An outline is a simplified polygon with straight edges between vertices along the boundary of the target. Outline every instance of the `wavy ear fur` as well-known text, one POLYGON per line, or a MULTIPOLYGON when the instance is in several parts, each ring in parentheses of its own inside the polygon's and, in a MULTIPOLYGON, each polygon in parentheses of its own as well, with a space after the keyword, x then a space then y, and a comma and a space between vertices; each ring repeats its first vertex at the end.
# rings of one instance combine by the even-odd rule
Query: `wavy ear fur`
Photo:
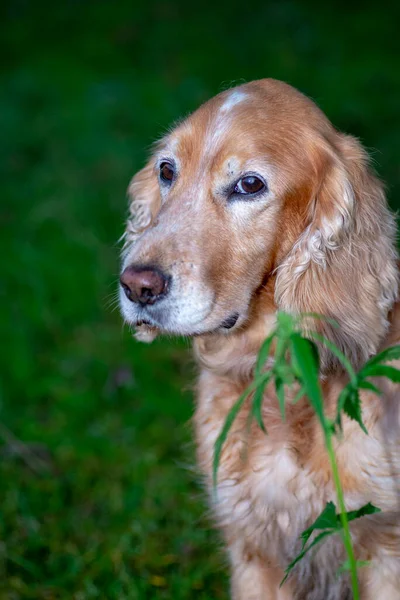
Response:
POLYGON ((126 229, 124 236, 124 249, 134 243, 139 236, 151 225, 161 206, 161 199, 157 179, 154 175, 153 167, 152 163, 148 163, 145 167, 135 174, 128 187, 129 207, 129 215, 127 220, 126 229))
MULTIPOLYGON (((338 133, 334 148, 326 144, 323 152, 326 158, 320 183, 310 205, 309 223, 287 256, 278 267, 275 294, 276 301, 279 309, 295 314, 303 312, 319 313, 335 320, 340 326, 335 328, 327 322, 308 319, 306 330, 318 330, 336 344, 357 367, 377 351, 388 326, 388 312, 397 298, 398 288, 397 256, 395 249, 395 223, 393 215, 388 210, 382 185, 369 169, 367 154, 356 140, 338 133)), ((321 365, 324 371, 337 367, 335 359, 326 349, 321 348, 321 365)))

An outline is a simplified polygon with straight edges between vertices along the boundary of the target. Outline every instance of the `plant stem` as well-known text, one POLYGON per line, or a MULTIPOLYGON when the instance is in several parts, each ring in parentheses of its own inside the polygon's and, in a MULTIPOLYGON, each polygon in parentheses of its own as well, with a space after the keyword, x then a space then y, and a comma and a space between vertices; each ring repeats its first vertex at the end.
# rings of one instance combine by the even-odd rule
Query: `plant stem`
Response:
POLYGON ((325 443, 329 458, 334 482, 336 490, 343 532, 343 541, 349 559, 351 579, 353 595, 353 600, 360 600, 359 589, 357 574, 357 565, 353 549, 351 537, 344 500, 344 496, 335 455, 332 443, 332 433, 328 423, 322 423, 325 436, 325 443))

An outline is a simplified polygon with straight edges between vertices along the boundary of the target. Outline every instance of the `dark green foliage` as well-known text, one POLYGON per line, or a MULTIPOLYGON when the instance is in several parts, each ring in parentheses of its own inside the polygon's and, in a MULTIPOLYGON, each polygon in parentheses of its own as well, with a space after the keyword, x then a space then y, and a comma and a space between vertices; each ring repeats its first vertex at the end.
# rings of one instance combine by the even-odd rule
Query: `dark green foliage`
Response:
MULTIPOLYGON (((362 409, 359 394, 359 389, 364 389, 375 393, 381 395, 380 389, 368 379, 372 377, 385 377, 396 383, 400 383, 400 370, 384 363, 400 358, 400 346, 393 346, 381 352, 369 360, 358 373, 355 373, 350 366, 350 381, 340 394, 338 401, 336 423, 341 429, 341 412, 343 411, 352 419, 358 422, 365 433, 368 433, 362 421, 362 409)), ((348 369, 345 358, 346 362, 342 361, 348 369)))
POLYGON ((317 333, 308 334, 313 338, 325 344, 336 357, 343 363, 349 374, 349 382, 340 393, 337 405, 337 415, 335 424, 325 417, 324 402, 319 379, 319 355, 315 342, 303 336, 299 331, 305 315, 294 317, 284 313, 277 313, 277 327, 262 345, 256 362, 255 379, 234 405, 230 411, 215 445, 213 468, 214 488, 217 483, 217 473, 223 447, 230 430, 246 399, 255 389, 254 398, 250 408, 249 419, 255 418, 262 430, 266 432, 262 417, 263 394, 267 382, 274 381, 282 418, 285 417, 285 400, 284 385, 291 386, 296 384, 299 389, 294 399, 294 403, 304 396, 308 399, 316 414, 324 434, 326 450, 330 461, 333 479, 340 508, 339 515, 333 502, 329 502, 323 512, 309 528, 301 534, 302 547, 300 552, 286 568, 282 586, 295 565, 314 547, 329 535, 340 532, 348 555, 347 567, 351 573, 354 600, 358 600, 359 594, 356 568, 359 566, 354 556, 348 522, 361 517, 381 510, 369 503, 354 511, 345 511, 344 497, 331 438, 337 431, 336 424, 341 431, 342 411, 357 422, 366 434, 368 433, 362 421, 362 410, 359 388, 379 393, 378 389, 365 378, 374 376, 386 377, 395 382, 400 382, 400 370, 382 363, 400 357, 400 346, 393 347, 384 351, 368 361, 357 374, 348 360, 334 344, 317 333), (275 344, 275 351, 271 353, 270 364, 267 371, 263 373, 273 341, 275 344), (307 545, 310 537, 317 530, 323 530, 307 545))
MULTIPOLYGON (((285 571, 285 577, 281 583, 281 586, 285 582, 293 568, 308 552, 325 538, 330 535, 337 533, 343 530, 341 515, 336 513, 336 508, 333 502, 328 502, 324 510, 317 518, 314 523, 301 534, 301 538, 302 544, 301 551, 291 563, 287 567, 285 571), (311 543, 307 544, 312 534, 319 530, 322 532, 315 536, 311 543)), ((355 511, 347 511, 347 518, 348 522, 355 520, 364 516, 378 513, 381 510, 369 503, 355 511)), ((350 565, 347 560, 346 568, 350 570, 350 565)))

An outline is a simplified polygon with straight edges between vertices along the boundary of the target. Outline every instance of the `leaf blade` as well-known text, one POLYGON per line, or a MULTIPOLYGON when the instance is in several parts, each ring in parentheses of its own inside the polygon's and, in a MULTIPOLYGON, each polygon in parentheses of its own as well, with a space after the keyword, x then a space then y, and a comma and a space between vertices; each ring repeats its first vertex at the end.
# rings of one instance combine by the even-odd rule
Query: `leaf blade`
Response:
POLYGON ((347 415, 351 419, 356 421, 360 426, 364 433, 369 434, 363 422, 362 417, 362 412, 361 401, 358 388, 352 388, 349 394, 347 395, 343 404, 343 410, 347 415))
POLYGON ((264 391, 266 386, 272 377, 273 375, 272 371, 267 373, 268 377, 266 377, 264 382, 257 387, 254 394, 251 411, 251 414, 255 419, 257 423, 264 433, 268 433, 267 432, 262 416, 262 406, 264 391))
POLYGON ((272 343, 273 339, 277 333, 274 330, 264 341, 258 353, 255 369, 255 375, 257 376, 261 374, 264 365, 267 359, 272 343))
POLYGON ((323 407, 322 394, 319 382, 318 373, 318 368, 315 359, 315 350, 312 349, 313 342, 304 338, 296 332, 290 338, 290 342, 292 353, 295 359, 297 369, 308 398, 319 418, 321 423, 325 422, 323 411, 323 407))
POLYGON ((389 379, 395 383, 400 383, 400 369, 390 366, 386 365, 376 364, 362 370, 360 374, 366 377, 385 377, 389 379))
POLYGON ((372 366, 379 363, 388 362, 395 360, 400 359, 400 345, 396 345, 385 349, 381 352, 370 359, 368 361, 365 365, 365 367, 372 366))

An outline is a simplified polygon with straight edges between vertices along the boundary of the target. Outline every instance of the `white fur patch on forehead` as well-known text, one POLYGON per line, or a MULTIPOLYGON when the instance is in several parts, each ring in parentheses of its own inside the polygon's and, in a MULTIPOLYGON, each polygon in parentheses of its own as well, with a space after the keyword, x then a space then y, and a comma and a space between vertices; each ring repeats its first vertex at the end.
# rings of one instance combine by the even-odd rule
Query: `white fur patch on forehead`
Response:
POLYGON ((231 109, 249 98, 249 95, 239 90, 232 90, 227 96, 225 100, 218 110, 211 124, 209 124, 206 139, 204 151, 205 156, 208 156, 210 152, 213 152, 224 140, 229 132, 232 122, 232 118, 231 109))
POLYGON ((248 98, 248 94, 238 90, 235 90, 230 93, 225 101, 222 105, 219 110, 221 113, 225 113, 231 110, 235 106, 248 98))

